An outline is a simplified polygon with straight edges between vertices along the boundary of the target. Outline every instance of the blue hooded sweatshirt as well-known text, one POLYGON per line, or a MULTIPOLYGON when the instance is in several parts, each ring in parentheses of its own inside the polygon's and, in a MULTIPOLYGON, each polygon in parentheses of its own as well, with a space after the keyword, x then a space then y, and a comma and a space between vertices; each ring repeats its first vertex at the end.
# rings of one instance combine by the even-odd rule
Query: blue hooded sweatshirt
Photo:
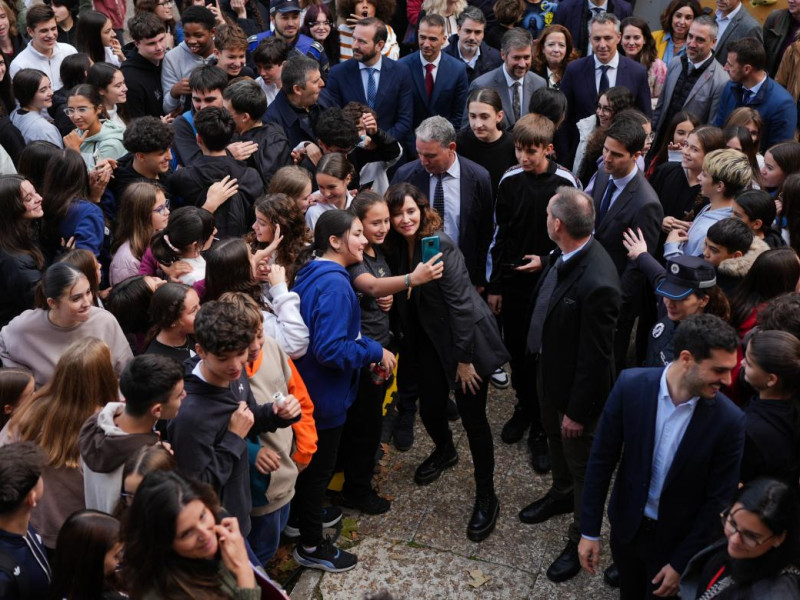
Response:
POLYGON ((356 398, 360 368, 382 360, 382 346, 372 339, 360 336, 361 313, 357 297, 351 286, 348 273, 344 267, 332 261, 317 259, 304 266, 297 274, 293 289, 301 298, 300 311, 310 333, 309 351, 301 358, 296 360, 295 364, 307 387, 314 406, 314 418, 318 430, 333 429, 344 424, 347 411, 356 398))

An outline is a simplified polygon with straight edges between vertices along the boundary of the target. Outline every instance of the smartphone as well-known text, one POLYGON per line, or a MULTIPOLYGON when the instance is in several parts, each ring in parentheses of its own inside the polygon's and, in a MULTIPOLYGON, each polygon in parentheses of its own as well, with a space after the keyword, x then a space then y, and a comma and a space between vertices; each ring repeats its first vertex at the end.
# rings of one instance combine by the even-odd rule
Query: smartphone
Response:
POLYGON ((436 236, 429 236, 421 239, 422 251, 422 262, 427 262, 434 256, 440 252, 440 239, 436 236))
POLYGON ((528 261, 524 259, 520 259, 508 263, 504 263, 506 268, 514 269, 518 267, 522 266, 528 263, 528 261))

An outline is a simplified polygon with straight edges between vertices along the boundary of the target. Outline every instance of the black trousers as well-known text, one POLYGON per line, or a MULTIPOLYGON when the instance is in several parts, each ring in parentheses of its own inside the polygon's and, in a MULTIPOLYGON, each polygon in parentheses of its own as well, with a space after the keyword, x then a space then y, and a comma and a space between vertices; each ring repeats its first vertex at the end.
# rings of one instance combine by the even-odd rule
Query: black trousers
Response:
POLYGON ((343 466, 345 480, 342 492, 348 499, 361 500, 372 492, 372 478, 374 473, 376 453, 380 444, 383 402, 386 394, 387 383, 376 385, 372 380, 369 368, 362 368, 358 393, 355 401, 348 411, 339 450, 339 464, 343 466))
POLYGON ((335 469, 337 454, 344 426, 335 428, 317 431, 318 436, 317 449, 308 467, 299 474, 295 486, 295 495, 292 501, 291 512, 296 515, 301 536, 299 541, 306 546, 315 546, 322 542, 322 510, 325 493, 335 469))
POLYGON ((651 593, 659 587, 651 583, 656 574, 669 562, 669 549, 665 549, 657 533, 657 522, 644 517, 639 530, 633 540, 626 544, 619 543, 611 529, 610 545, 614 561, 619 570, 620 586, 620 600, 626 600, 659 599, 651 593))
MULTIPOLYGON (((423 425, 438 449, 444 449, 452 444, 452 435, 447 417, 446 407, 450 389, 448 380, 435 347, 419 323, 414 318, 413 323, 414 330, 412 350, 415 354, 420 401, 420 414, 423 425)), ((455 391, 456 403, 467 435, 474 466, 474 473, 476 484, 476 494, 481 495, 493 494, 494 452, 492 435, 486 414, 486 407, 489 379, 488 374, 484 379, 477 394, 463 393, 459 383, 455 391)))

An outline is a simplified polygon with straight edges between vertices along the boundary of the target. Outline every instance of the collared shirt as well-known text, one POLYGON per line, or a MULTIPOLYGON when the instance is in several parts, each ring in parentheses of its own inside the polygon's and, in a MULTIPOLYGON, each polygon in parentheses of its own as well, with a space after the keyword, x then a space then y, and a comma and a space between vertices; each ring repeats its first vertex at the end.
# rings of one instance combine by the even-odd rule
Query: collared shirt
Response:
POLYGON ((27 46, 15 57, 7 67, 11 78, 19 71, 26 68, 37 69, 45 73, 50 80, 52 89, 55 92, 62 88, 63 85, 60 74, 60 68, 61 64, 66 57, 78 52, 73 46, 63 43, 56 43, 51 56, 46 56, 34 48, 33 42, 29 42, 27 46))
MULTIPOLYGON (((457 154, 454 162, 446 172, 442 180, 444 195, 445 214, 443 230, 458 246, 459 238, 460 204, 460 162, 457 154)), ((429 198, 434 199, 437 180, 436 175, 430 175, 429 194, 429 198)))
POLYGON ((665 33, 663 39, 667 42, 662 60, 665 64, 669 65, 670 61, 677 56, 684 56, 686 53, 686 45, 685 43, 677 53, 675 53, 675 47, 670 33, 665 33))
POLYGON ((615 189, 612 195, 608 209, 609 211, 624 189, 635 176, 638 170, 638 166, 634 165, 630 173, 624 177, 619 179, 614 179, 613 177, 609 177, 609 184, 612 180, 615 184, 615 189))
MULTIPOLYGON (((599 6, 594 4, 591 0, 587 0, 587 4, 589 11, 589 21, 594 17, 596 13, 596 9, 600 9, 602 13, 603 12, 608 12, 608 0, 606 0, 601 4, 599 6)), ((587 25, 588 30, 587 41, 588 39, 587 56, 593 55, 593 48, 591 42, 591 26, 590 21, 587 25)))
MULTIPOLYGON (((752 95, 749 97, 749 101, 752 102, 758 92, 767 80, 767 75, 765 74, 762 80, 751 88, 742 87, 745 92, 749 91, 752 95)), ((744 98, 744 93, 743 96, 744 98)))
POLYGON ((277 94, 280 89, 275 83, 268 84, 264 81, 262 77, 258 77, 255 81, 259 84, 267 99, 267 105, 269 106, 274 100, 277 94))
POLYGON ((380 76, 382 64, 382 57, 380 54, 378 60, 373 66, 368 66, 363 63, 359 62, 359 66, 363 89, 364 91, 364 97, 368 99, 368 94, 367 90, 369 77, 369 69, 374 69, 374 77, 376 89, 376 93, 379 86, 380 76))
POLYGON ((702 68, 707 62, 713 58, 713 53, 710 53, 709 56, 697 63, 690 61, 689 62, 693 67, 696 70, 702 68))
POLYGON ((657 407, 651 475, 647 501, 644 511, 645 516, 651 519, 658 520, 658 515, 660 498, 668 472, 687 429, 699 400, 699 396, 695 396, 686 402, 676 405, 671 398, 667 383, 667 373, 670 368, 671 362, 664 370, 661 377, 657 402, 657 407))
POLYGON ((427 69, 426 65, 433 64, 434 68, 431 73, 435 83, 438 72, 438 68, 441 60, 442 55, 440 51, 437 57, 434 61, 429 63, 420 52, 420 58, 422 66, 422 70, 423 82, 427 73, 427 69))
POLYGON ((509 100, 513 103, 513 97, 514 93, 513 86, 517 81, 520 84, 519 91, 521 114, 526 113, 524 108, 525 104, 523 96, 524 90, 524 78, 516 79, 512 78, 507 71, 505 65, 503 65, 502 70, 507 84, 507 88, 509 96, 509 100))
POLYGON ((478 47, 476 52, 472 59, 466 59, 463 55, 461 51, 460 47, 457 43, 458 54, 462 61, 470 68, 475 69, 477 61, 480 55, 480 46, 478 47))
POLYGON ((738 7, 733 10, 726 16, 723 15, 721 11, 717 10, 715 14, 717 24, 718 28, 717 40, 721 40, 725 31, 730 24, 732 19, 740 11, 742 7, 741 2, 738 7))
MULTIPOLYGON (((607 76, 609 84, 609 88, 616 86, 616 81, 620 57, 619 52, 616 52, 614 56, 606 65, 612 68, 607 70, 607 76)), ((600 67, 604 65, 594 55, 595 77, 596 90, 599 90, 602 71, 600 67)))
POLYGON ((561 256, 562 263, 565 263, 582 250, 584 249, 587 244, 591 241, 592 237, 590 237, 586 242, 574 250, 568 253, 563 253, 561 256))

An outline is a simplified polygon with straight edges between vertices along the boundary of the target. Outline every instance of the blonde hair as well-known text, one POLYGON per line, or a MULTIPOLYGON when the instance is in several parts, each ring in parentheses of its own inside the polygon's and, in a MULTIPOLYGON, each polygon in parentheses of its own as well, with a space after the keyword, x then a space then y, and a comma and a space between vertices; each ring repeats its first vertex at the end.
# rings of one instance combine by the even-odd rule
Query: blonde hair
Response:
POLYGON ((305 191, 306 186, 312 185, 311 175, 309 171, 304 168, 292 165, 283 167, 278 169, 270 181, 268 193, 273 194, 278 193, 282 193, 295 200, 305 191))
MULTIPOLYGON (((447 6, 447 0, 424 0, 421 10, 425 11, 428 14, 437 14, 444 17, 447 6)), ((453 15, 456 19, 466 7, 468 5, 467 0, 458 0, 454 8, 453 15)))
POLYGON ((18 31, 16 13, 9 5, 8 3, 3 0, 0 0, 0 10, 4 10, 9 21, 9 33, 11 37, 18 35, 18 31))
POLYGON ((726 148, 715 150, 706 154, 703 161, 703 171, 711 177, 714 182, 722 182, 725 186, 725 196, 732 199, 738 192, 751 186, 753 181, 753 171, 748 159, 741 151, 726 148))
POLYGON ((66 350, 58 362, 52 380, 29 399, 14 413, 8 425, 11 436, 19 441, 31 441, 37 443, 48 456, 48 465, 54 467, 78 468, 80 456, 78 446, 79 433, 85 421, 106 404, 119 398, 118 383, 113 367, 109 348, 100 338, 88 337, 73 342, 66 350))

